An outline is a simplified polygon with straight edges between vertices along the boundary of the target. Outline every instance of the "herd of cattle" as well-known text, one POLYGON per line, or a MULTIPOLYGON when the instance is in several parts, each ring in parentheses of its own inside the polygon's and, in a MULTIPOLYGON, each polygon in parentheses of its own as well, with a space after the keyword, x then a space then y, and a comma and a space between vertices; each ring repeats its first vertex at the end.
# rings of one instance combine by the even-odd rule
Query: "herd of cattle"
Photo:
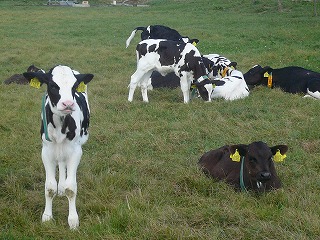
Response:
MULTIPOLYGON (((223 98, 227 100, 234 100, 249 96, 249 86, 265 85, 271 88, 278 87, 289 93, 304 93, 315 98, 320 98, 320 74, 315 72, 298 67, 290 67, 278 69, 267 67, 255 66, 244 74, 236 69, 237 64, 218 54, 201 55, 195 45, 199 40, 181 36, 176 30, 164 26, 156 25, 145 27, 139 27, 134 30, 126 42, 127 47, 137 31, 142 29, 141 42, 136 46, 137 60, 137 68, 130 80, 128 101, 132 101, 136 86, 141 88, 143 101, 148 102, 148 97, 147 93, 150 88, 165 87, 181 87, 185 104, 190 101, 191 89, 197 89, 199 95, 206 101, 216 98, 223 98)), ((46 83, 47 90, 42 99, 41 116, 42 160, 46 171, 45 190, 45 209, 42 216, 42 222, 52 220, 52 206, 53 198, 57 195, 64 195, 68 198, 69 204, 68 224, 71 229, 76 229, 79 225, 79 219, 76 207, 77 184, 76 173, 82 154, 82 145, 87 141, 90 113, 87 95, 87 85, 93 78, 93 74, 81 74, 67 66, 58 65, 47 72, 31 65, 25 73, 13 76, 4 83, 24 81, 37 88, 46 83), (55 179, 57 166, 59 170, 59 182, 55 179)), ((262 141, 247 144, 227 145, 206 153, 199 159, 199 166, 207 175, 219 180, 223 180, 239 190, 250 190, 261 192, 282 187, 273 163, 285 159, 288 148, 286 145, 269 146, 262 141)))

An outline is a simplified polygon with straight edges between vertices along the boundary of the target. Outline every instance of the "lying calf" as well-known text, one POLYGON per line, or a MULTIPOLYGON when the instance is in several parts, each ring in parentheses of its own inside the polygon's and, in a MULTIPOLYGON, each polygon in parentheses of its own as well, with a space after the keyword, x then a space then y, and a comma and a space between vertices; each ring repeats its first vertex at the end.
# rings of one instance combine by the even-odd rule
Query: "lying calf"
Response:
POLYGON ((306 96, 311 96, 317 99, 320 99, 320 73, 315 72, 299 67, 293 66, 276 69, 267 66, 263 68, 259 65, 257 65, 252 68, 246 73, 244 75, 245 80, 247 84, 252 86, 259 85, 264 85, 270 87, 268 88, 279 87, 284 91, 290 93, 306 93, 306 96))
POLYGON ((168 27, 160 25, 150 25, 146 27, 138 27, 134 29, 129 37, 126 41, 126 48, 128 47, 131 41, 135 35, 136 31, 141 30, 141 40, 152 39, 162 39, 176 41, 187 43, 191 43, 196 44, 200 41, 197 39, 191 39, 188 37, 184 37, 177 31, 168 27))
MULTIPOLYGON (((9 84, 13 83, 20 84, 29 84, 29 81, 22 75, 24 74, 15 74, 13 75, 4 81, 4 84, 9 84)), ((32 65, 27 68, 27 72, 45 72, 41 69, 36 67, 37 66, 32 65)))
POLYGON ((285 154, 289 148, 285 145, 279 145, 271 147, 260 141, 258 142, 254 142, 248 145, 243 144, 233 145, 227 145, 214 150, 212 150, 204 154, 200 159, 198 164, 206 175, 218 180, 222 180, 235 187, 235 189, 242 190, 253 190, 259 192, 267 191, 269 190, 281 188, 281 182, 277 175, 276 170, 274 166, 274 162, 281 161, 286 157, 285 154))
POLYGON ((249 89, 244 79, 243 74, 239 71, 228 67, 224 69, 224 75, 226 75, 224 78, 212 80, 211 81, 214 85, 214 90, 212 91, 211 98, 222 98, 226 100, 234 100, 243 98, 249 96, 249 89))
POLYGON ((142 97, 144 102, 148 102, 147 90, 149 78, 154 70, 164 75, 173 72, 180 78, 180 86, 183 93, 184 102, 188 103, 190 99, 190 90, 191 84, 194 84, 197 88, 202 98, 207 101, 211 101, 211 93, 213 88, 208 79, 202 58, 197 48, 193 45, 189 43, 183 43, 166 40, 157 40, 150 39, 142 41, 138 44, 136 49, 137 59, 137 69, 131 77, 128 101, 132 102, 135 89, 138 85, 141 87, 142 97))

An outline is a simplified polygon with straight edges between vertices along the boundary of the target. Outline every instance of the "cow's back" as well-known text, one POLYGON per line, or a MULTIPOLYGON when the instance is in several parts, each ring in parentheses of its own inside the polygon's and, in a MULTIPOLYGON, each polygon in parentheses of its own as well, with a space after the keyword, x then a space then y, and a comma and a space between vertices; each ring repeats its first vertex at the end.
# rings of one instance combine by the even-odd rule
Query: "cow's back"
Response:
POLYGON ((240 164, 236 162, 234 162, 230 159, 230 155, 229 146, 227 145, 222 147, 218 149, 212 150, 204 154, 200 159, 198 163, 201 168, 206 175, 214 178, 220 180, 225 179, 228 183, 229 179, 232 183, 236 178, 238 180, 239 176, 238 178, 240 168, 240 164))

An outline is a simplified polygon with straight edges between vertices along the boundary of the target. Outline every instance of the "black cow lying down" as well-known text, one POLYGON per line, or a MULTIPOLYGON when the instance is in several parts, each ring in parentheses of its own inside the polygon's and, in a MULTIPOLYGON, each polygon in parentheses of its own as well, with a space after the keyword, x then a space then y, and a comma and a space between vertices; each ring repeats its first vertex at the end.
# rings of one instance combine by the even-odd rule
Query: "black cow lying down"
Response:
POLYGON ((243 144, 233 145, 226 145, 217 149, 205 153, 200 159, 198 164, 206 175, 218 180, 223 180, 238 190, 252 190, 257 192, 261 192, 281 188, 281 182, 277 174, 274 166, 274 162, 279 162, 283 160, 288 149, 287 145, 279 145, 270 147, 265 143, 260 141, 258 142, 254 142, 248 145, 243 144))
POLYGON ((161 25, 150 25, 146 27, 136 27, 132 32, 128 39, 126 41, 126 48, 128 47, 131 41, 135 35, 136 31, 141 30, 141 40, 152 39, 163 39, 181 42, 197 44, 200 41, 197 39, 190 39, 190 38, 186 36, 182 36, 177 30, 161 25))
MULTIPOLYGON (((25 78, 23 74, 15 74, 13 75, 4 81, 4 84, 9 84, 13 83, 20 84, 29 84, 29 81, 25 78)), ((27 68, 27 72, 45 72, 41 69, 40 69, 33 65, 32 65, 27 68)))
POLYGON ((290 93, 306 93, 305 97, 306 96, 310 96, 320 100, 320 73, 305 69, 301 67, 292 66, 276 69, 267 66, 263 68, 259 65, 257 65, 252 68, 246 73, 244 75, 245 80, 248 85, 252 87, 256 85, 264 85, 270 87, 268 88, 279 87, 284 91, 290 93))

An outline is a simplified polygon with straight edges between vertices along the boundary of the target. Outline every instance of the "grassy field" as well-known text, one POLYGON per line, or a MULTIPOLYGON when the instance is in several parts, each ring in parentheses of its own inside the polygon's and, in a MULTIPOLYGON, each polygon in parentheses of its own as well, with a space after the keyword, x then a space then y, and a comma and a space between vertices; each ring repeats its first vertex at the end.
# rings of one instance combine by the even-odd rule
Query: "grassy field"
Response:
POLYGON ((44 209, 44 188, 45 174, 40 156, 41 144, 39 133, 41 98, 46 88, 35 89, 25 85, 0 85, 0 239, 295 239, 320 239, 320 176, 319 101, 262 87, 252 90, 249 98, 231 102, 216 100, 209 104, 195 98, 190 104, 184 104, 181 90, 155 90, 149 93, 150 104, 142 103, 140 91, 136 91, 133 103, 127 102, 128 84, 136 66, 135 47, 139 40, 139 33, 126 50, 125 41, 135 27, 156 24, 166 25, 178 30, 181 34, 200 39, 198 47, 202 54, 219 53, 238 63, 238 69, 245 72, 254 64, 269 65, 275 68, 296 65, 320 72, 319 40, 320 36, 320 18, 313 16, 313 6, 312 2, 283 0, 283 12, 278 12, 277 1, 261 0, 256 1, 248 0, 151 0, 148 7, 105 6, 112 1, 90 1, 92 8, 53 7, 43 6, 44 1, 0 1, 1 42, 0 47, 0 70, 1 82, 12 75, 24 72, 31 63, 46 70, 57 64, 65 64, 83 73, 92 73, 96 76, 89 85, 89 96, 92 115, 89 141, 84 147, 84 154, 78 170, 78 191, 77 206, 80 219, 80 228, 76 231, 70 231, 67 222, 67 198, 55 198, 53 208, 54 222, 41 224, 41 216, 44 209), (205 152, 226 144, 248 143, 261 139, 270 145, 286 144, 290 147, 285 162, 276 165, 284 189, 257 196, 253 194, 239 193, 223 183, 206 178, 197 167, 198 158, 205 152))

